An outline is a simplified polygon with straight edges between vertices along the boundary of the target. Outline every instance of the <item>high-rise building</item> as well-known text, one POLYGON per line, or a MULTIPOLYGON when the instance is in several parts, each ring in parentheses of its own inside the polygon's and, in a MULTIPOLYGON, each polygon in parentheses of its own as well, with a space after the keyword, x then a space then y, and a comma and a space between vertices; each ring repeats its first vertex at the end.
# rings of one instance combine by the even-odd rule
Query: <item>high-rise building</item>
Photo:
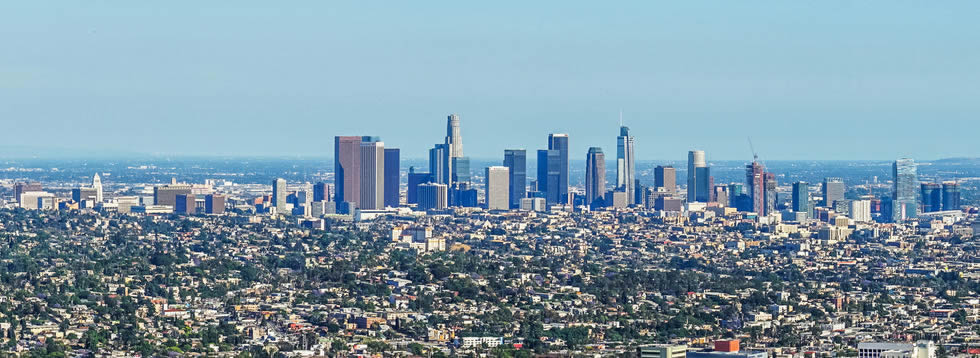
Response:
POLYGON ((450 170, 452 162, 449 154, 449 146, 446 144, 436 144, 429 152, 429 172, 433 182, 449 185, 451 182, 452 176, 450 170))
POLYGON ((449 147, 449 156, 453 158, 463 157, 463 144, 461 134, 460 118, 459 115, 454 113, 449 115, 447 118, 447 134, 445 142, 449 147))
POLYGON ((487 210, 506 210, 510 208, 510 200, 509 193, 510 189, 509 180, 509 168, 505 166, 492 166, 485 169, 486 188, 485 189, 487 210))
POLYGON ((792 211, 800 213, 800 212, 810 214, 810 209, 809 186, 807 182, 800 181, 794 183, 792 187, 792 211))
POLYGON ((223 214, 225 210, 225 206, 226 198, 224 195, 214 194, 209 194, 205 196, 205 212, 208 214, 223 214))
POLYGON ((42 183, 38 182, 19 182, 14 185, 14 200, 20 203, 21 199, 21 195, 26 192, 36 191, 38 192, 43 191, 42 183))
POLYGON ((448 188, 445 184, 431 183, 426 183, 418 185, 418 200, 419 198, 418 208, 424 210, 438 210, 445 209, 448 205, 448 188))
POLYGON ((453 207, 475 207, 479 206, 478 195, 477 189, 469 182, 455 182, 448 190, 448 206, 453 207))
POLYGON ((752 163, 746 166, 746 186, 748 198, 750 201, 746 207, 748 209, 753 212, 760 214, 764 214, 765 203, 765 199, 764 195, 765 191, 764 183, 765 179, 765 169, 763 165, 754 160, 752 163))
POLYGON ((778 186, 775 174, 767 171, 764 176, 764 200, 765 204, 764 208, 763 215, 769 215, 776 212, 777 202, 777 190, 778 186))
POLYGON ((718 203, 723 206, 728 206, 730 201, 729 196, 729 186, 725 185, 714 185, 713 196, 713 201, 718 203))
POLYGON ((95 188, 88 188, 82 187, 72 189, 72 200, 77 203, 81 203, 83 200, 87 200, 91 201, 96 202, 97 193, 95 188))
POLYGON ((569 173, 569 138, 567 134, 553 134, 549 134, 549 150, 553 150, 558 152, 558 168, 558 175, 556 191, 557 199, 556 203, 564 204, 568 203, 569 173))
POLYGON ((406 203, 411 204, 418 204, 418 189, 419 185, 433 181, 431 173, 425 172, 416 172, 414 167, 410 167, 409 170, 406 197, 406 203))
POLYGON ((695 168, 696 174, 696 194, 695 201, 700 202, 714 202, 712 189, 713 187, 713 178, 710 173, 710 167, 705 166, 695 168))
POLYGON ((657 166, 655 169, 655 180, 654 187, 659 190, 660 189, 669 193, 676 193, 676 170, 671 166, 657 166))
POLYGON ((943 210, 942 186, 940 184, 932 183, 922 183, 921 188, 922 212, 934 212, 943 210))
POLYGON ((384 208, 384 182, 385 156, 384 143, 378 138, 362 138, 361 148, 360 198, 358 202, 358 208, 371 210, 384 208))
POLYGON ((287 184, 286 180, 281 178, 273 179, 272 186, 272 206, 277 209, 277 213, 282 214, 287 213, 285 212, 287 201, 287 195, 286 188, 287 184))
POLYGON ((893 222, 898 222, 917 217, 918 194, 917 190, 918 188, 917 167, 913 159, 904 158, 895 161, 893 164, 893 185, 892 210, 891 217, 893 222))
POLYGON ((452 183, 463 182, 471 182, 470 159, 467 157, 453 157, 451 167, 453 172, 452 175, 452 183))
MULTIPOLYGON (((620 126, 620 134, 617 138, 617 188, 626 192, 630 204, 636 204, 634 199, 635 195, 635 190, 634 186, 636 178, 635 171, 635 162, 634 149, 635 139, 630 134, 629 128, 625 126, 620 126)), ((588 200, 586 201, 591 204, 593 202, 588 200)))
POLYGON ((561 191, 559 187, 561 172, 561 162, 560 160, 561 152, 557 150, 538 150, 537 167, 537 175, 538 191, 543 193, 548 205, 556 204, 560 203, 561 191))
MULTIPOLYGON (((597 147, 591 147, 588 151, 586 160, 585 195, 585 204, 591 207, 603 206, 603 199, 606 189, 606 175, 604 154, 601 148, 597 147)), ((621 162, 624 158, 618 158, 621 162)), ((634 184, 630 183, 630 189, 634 184)), ((623 166, 618 164, 622 170, 623 166)), ((628 155, 632 155, 631 151, 628 155)))
POLYGON ((634 179, 634 183, 633 185, 634 191, 633 204, 638 206, 645 207, 647 206, 647 192, 649 188, 641 183, 640 179, 634 179))
POLYGON ((705 198, 707 193, 699 193, 698 189, 707 189, 707 185, 702 185, 702 183, 708 183, 707 178, 699 178, 699 174, 703 175, 709 172, 703 168, 707 168, 705 156, 705 152, 700 150, 693 150, 688 152, 687 193, 687 198, 688 202, 696 202, 701 201, 706 202, 709 200, 699 200, 705 198))
POLYGON ((96 193, 95 201, 99 203, 103 202, 103 186, 99 174, 95 173, 93 177, 93 182, 92 186, 96 193))
POLYGON ((509 171, 509 177, 510 205, 512 209, 516 209, 520 208, 521 200, 527 196, 527 178, 526 149, 507 149, 504 153, 504 158, 503 165, 507 167, 509 171))
POLYGON ((358 136, 337 136, 335 139, 334 197, 334 201, 338 203, 347 202, 357 202, 360 198, 360 180, 361 170, 360 166, 361 150, 360 148, 362 137, 358 136))
POLYGON ((857 222, 869 222, 872 220, 871 213, 871 200, 854 200, 850 202, 850 208, 849 212, 850 218, 857 222))
POLYGON ((945 211, 950 211, 961 210, 960 205, 960 201, 961 197, 959 185, 957 182, 951 181, 949 182, 943 182, 942 187, 943 204, 941 208, 945 211))
POLYGON ((384 148, 384 198, 383 203, 385 207, 398 207, 400 204, 400 150, 396 148, 384 148))
POLYGON ((192 192, 191 185, 183 184, 168 184, 154 187, 154 205, 164 205, 172 207, 176 206, 176 195, 185 194, 191 194, 192 192))
POLYGON ((824 179, 822 186, 822 193, 824 200, 823 207, 832 207, 835 201, 843 200, 845 197, 845 192, 846 188, 842 178, 837 178, 829 177, 824 179))
POLYGON ((329 187, 327 183, 323 182, 317 182, 313 187, 313 201, 329 201, 330 197, 329 187))
POLYGON ((196 200, 195 195, 191 194, 180 194, 175 196, 175 201, 174 212, 180 214, 196 214, 196 200))
MULTIPOLYGON (((432 173, 434 181, 440 183, 445 184, 450 188, 458 172, 454 171, 455 158, 463 158, 463 144, 461 134, 460 118, 458 114, 450 114, 447 118, 447 133, 443 144, 437 144, 430 152, 430 173, 432 173)), ((467 160, 465 171, 460 171, 461 174, 465 174, 467 181, 469 180, 468 175, 469 169, 467 160)))

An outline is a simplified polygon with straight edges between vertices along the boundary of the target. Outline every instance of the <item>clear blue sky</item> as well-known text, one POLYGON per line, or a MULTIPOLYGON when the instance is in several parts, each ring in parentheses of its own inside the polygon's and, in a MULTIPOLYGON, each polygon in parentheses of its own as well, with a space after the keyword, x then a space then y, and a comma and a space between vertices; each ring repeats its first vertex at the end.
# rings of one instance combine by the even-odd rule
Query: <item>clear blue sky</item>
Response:
POLYGON ((4 146, 54 146, 73 150, 189 154, 287 155, 332 156, 333 135, 380 135, 389 146, 403 147, 403 157, 422 157, 432 144, 443 140, 446 114, 461 112, 466 155, 482 158, 500 157, 505 147, 543 148, 549 132, 570 132, 572 155, 584 158, 588 146, 599 146, 614 156, 619 109, 635 133, 639 160, 682 159, 692 147, 706 150, 710 159, 750 158, 746 137, 752 136, 757 150, 767 159, 888 159, 905 156, 923 159, 980 155, 980 30, 978 1, 631 1, 627 2, 527 1, 255 1, 84 1, 7 1, 0 5, 0 114, 4 146))

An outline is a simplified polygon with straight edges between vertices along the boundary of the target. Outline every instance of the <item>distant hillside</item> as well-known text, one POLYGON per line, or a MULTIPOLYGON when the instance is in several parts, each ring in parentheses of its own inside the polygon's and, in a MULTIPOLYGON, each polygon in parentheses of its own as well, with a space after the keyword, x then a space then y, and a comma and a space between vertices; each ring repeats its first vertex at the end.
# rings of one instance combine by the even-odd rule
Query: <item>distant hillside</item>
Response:
POLYGON ((968 158, 962 157, 964 158, 947 158, 935 160, 930 162, 935 164, 964 165, 980 165, 980 158, 968 158))

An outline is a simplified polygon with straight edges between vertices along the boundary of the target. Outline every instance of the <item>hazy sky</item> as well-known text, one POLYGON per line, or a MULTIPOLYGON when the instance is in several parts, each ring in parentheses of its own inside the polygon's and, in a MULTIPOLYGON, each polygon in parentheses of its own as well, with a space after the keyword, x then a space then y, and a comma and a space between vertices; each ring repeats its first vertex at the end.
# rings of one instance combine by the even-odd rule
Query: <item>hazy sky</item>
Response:
POLYGON ((466 155, 482 158, 499 157, 508 147, 544 148, 548 132, 569 132, 573 157, 584 157, 588 146, 599 146, 614 156, 619 110, 636 135, 638 159, 683 159, 692 148, 705 149, 710 160, 751 158, 746 138, 751 136, 759 153, 767 159, 888 159, 905 156, 922 159, 980 155, 980 34, 978 1, 637 1, 633 2, 567 1, 158 1, 79 1, 5 1, 0 6, 0 148, 50 146, 74 150, 180 154, 299 155, 332 156, 334 135, 380 135, 388 146, 402 147, 404 157, 420 157, 445 135, 445 115, 460 112, 466 155))

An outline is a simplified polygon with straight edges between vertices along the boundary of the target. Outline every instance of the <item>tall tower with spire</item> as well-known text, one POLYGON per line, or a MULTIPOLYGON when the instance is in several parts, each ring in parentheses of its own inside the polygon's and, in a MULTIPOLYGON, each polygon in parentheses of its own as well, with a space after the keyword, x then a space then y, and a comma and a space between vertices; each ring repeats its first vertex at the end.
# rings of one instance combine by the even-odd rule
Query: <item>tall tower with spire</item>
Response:
POLYGON ((93 177, 93 183, 92 185, 95 190, 96 194, 96 202, 102 203, 103 199, 103 188, 100 177, 98 173, 95 173, 93 177))
POLYGON ((630 131, 628 127, 622 125, 622 117, 620 113, 620 134, 617 138, 617 189, 627 192, 628 203, 631 205, 635 204, 635 177, 634 137, 630 135, 630 131))

